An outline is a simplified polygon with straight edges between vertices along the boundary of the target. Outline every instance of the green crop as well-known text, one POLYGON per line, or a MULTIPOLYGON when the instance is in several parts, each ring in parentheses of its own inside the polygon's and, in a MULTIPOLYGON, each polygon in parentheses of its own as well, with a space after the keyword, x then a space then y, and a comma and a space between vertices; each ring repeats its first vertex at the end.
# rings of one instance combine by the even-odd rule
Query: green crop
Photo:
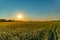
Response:
POLYGON ((0 40, 60 40, 60 22, 0 22, 0 40))

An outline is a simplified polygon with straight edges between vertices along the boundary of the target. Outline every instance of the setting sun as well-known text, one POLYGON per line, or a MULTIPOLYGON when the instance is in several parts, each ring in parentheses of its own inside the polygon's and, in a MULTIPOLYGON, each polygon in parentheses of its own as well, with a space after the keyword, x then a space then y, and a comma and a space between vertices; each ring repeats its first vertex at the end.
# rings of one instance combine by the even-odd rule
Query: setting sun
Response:
POLYGON ((18 18, 21 19, 22 17, 22 15, 19 15, 18 18))

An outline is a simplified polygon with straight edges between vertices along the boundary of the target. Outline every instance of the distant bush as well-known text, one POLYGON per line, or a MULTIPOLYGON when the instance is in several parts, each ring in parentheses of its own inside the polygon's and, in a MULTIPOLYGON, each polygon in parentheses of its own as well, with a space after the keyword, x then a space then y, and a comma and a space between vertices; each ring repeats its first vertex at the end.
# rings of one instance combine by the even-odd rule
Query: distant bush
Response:
POLYGON ((0 19, 0 22, 14 22, 14 20, 12 20, 0 19))
POLYGON ((5 19, 0 19, 0 22, 4 22, 8 20, 5 19))
POLYGON ((14 22, 14 20, 6 20, 9 22, 14 22))

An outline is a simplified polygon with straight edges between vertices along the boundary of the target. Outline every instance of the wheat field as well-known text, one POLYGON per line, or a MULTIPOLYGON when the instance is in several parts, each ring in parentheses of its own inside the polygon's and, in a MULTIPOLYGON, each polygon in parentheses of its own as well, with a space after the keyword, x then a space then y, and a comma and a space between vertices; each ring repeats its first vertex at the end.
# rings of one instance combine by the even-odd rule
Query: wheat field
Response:
POLYGON ((42 22, 38 22, 40 21, 36 22, 0 22, 0 40, 60 40, 60 22, 59 22, 55 21, 57 22, 53 21, 48 22, 50 21, 42 22))

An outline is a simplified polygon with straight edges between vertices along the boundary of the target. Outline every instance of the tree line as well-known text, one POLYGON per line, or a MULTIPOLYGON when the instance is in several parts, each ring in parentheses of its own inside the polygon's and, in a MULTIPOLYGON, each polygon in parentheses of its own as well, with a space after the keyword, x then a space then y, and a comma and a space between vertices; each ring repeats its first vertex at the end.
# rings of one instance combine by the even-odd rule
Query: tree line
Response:
POLYGON ((16 20, 9 20, 11 19, 8 20, 4 19, 0 19, 0 22, 12 22, 16 20))

